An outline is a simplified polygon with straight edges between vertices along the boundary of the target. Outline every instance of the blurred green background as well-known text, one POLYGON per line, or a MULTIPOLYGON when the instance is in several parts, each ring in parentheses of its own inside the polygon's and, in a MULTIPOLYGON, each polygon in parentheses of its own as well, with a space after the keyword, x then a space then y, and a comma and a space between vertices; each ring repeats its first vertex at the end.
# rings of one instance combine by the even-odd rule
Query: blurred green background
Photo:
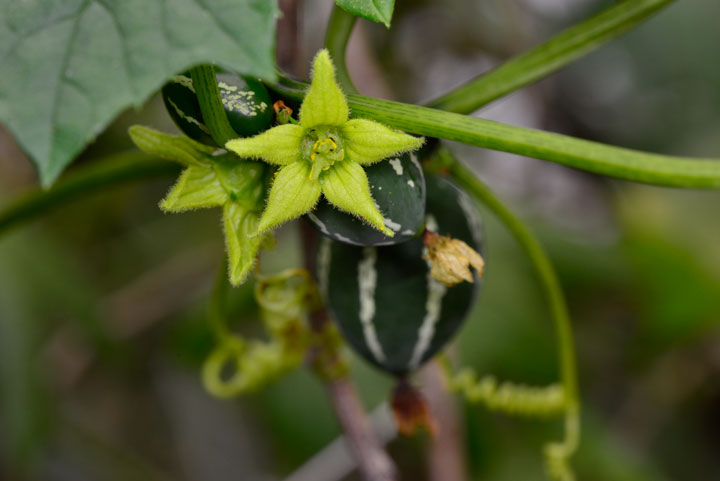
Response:
MULTIPOLYGON (((208 295, 224 252, 218 210, 164 216, 156 205, 174 180, 170 177, 113 188, 63 206, 44 218, 0 236, 0 480, 281 480, 338 436, 339 430, 320 382, 303 368, 259 393, 230 402, 215 400, 201 390, 198 367, 213 343, 205 317, 208 295)), ((568 298, 575 329, 583 402, 583 441, 575 462, 578 478, 585 481, 720 480, 720 345, 717 338, 720 309, 720 193, 643 186, 609 180, 534 160, 454 145, 452 149, 532 225, 552 258, 568 298)), ((545 80, 482 109, 479 116, 666 154, 720 156, 720 27, 720 4, 715 0, 682 0, 666 9, 638 29, 545 80)), ((398 0, 392 30, 361 21, 350 46, 349 64, 362 92, 416 102, 429 99, 612 3, 592 0, 398 0)), ((545 384, 557 379, 554 339, 547 309, 527 260, 506 231, 486 212, 486 276, 481 299, 456 340, 452 355, 460 363, 511 381, 545 384)), ((544 480, 541 445, 561 434, 558 422, 508 418, 458 401, 470 480, 544 480)), ((90 164, 110 153, 131 148, 125 129, 136 122, 174 131, 160 101, 153 97, 141 111, 126 112, 84 152, 74 168, 90 164)), ((0 136, 0 207, 37 183, 30 164, 3 130, 0 136)), ((330 1, 298 2, 299 34, 296 63, 304 66, 320 44, 330 1)), ((429 479, 423 462, 427 439, 393 440, 388 447, 407 480, 429 479)), ((353 375, 369 410, 387 400, 392 380, 353 358, 353 375)), ((268 272, 302 263, 296 224, 281 229, 277 248, 263 255, 262 270, 268 272)), ((231 316, 243 332, 260 332, 251 284, 233 291, 231 316)))

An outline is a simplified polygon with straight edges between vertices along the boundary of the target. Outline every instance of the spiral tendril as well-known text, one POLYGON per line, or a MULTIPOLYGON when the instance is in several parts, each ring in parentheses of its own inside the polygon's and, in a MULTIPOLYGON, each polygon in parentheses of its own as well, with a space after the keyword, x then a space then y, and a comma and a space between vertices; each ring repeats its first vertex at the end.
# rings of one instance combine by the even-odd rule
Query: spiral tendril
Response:
POLYGON ((313 340, 307 322, 308 312, 316 307, 319 301, 317 289, 308 271, 297 269, 284 271, 275 276, 260 278, 255 289, 255 297, 260 307, 261 317, 269 337, 268 341, 248 340, 229 331, 226 327, 216 330, 218 344, 204 361, 202 377, 205 388, 216 397, 227 398, 259 389, 300 364, 313 340))
POLYGON ((562 386, 555 384, 545 387, 536 387, 506 382, 499 383, 493 376, 485 376, 479 379, 472 369, 466 368, 450 379, 450 385, 453 390, 459 392, 470 402, 484 404, 491 410, 504 412, 513 415, 538 416, 547 416, 563 412, 565 408, 565 399, 562 386))

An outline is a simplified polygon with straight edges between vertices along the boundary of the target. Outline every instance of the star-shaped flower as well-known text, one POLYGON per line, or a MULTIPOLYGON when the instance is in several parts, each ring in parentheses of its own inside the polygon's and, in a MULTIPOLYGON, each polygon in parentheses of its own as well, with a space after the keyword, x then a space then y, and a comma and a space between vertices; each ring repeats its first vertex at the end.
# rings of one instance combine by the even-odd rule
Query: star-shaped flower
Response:
POLYGON ((298 217, 312 210, 322 194, 335 207, 359 217, 390 237, 394 233, 385 226, 385 220, 372 199, 367 177, 363 167, 380 161, 398 153, 416 149, 422 145, 424 139, 393 130, 379 123, 365 119, 349 119, 349 110, 345 97, 334 79, 334 67, 327 50, 321 50, 315 57, 311 84, 301 106, 299 124, 279 125, 254 137, 231 140, 225 146, 244 158, 255 158, 280 166, 271 188, 267 205, 258 224, 258 234, 267 231, 282 223, 298 217))
POLYGON ((183 164, 185 168, 178 181, 159 205, 164 212, 182 212, 199 208, 222 207, 226 246, 229 260, 229 278, 234 286, 243 282, 254 265, 257 252, 263 241, 263 236, 254 236, 263 209, 266 189, 266 178, 269 174, 269 167, 257 162, 239 159, 226 151, 205 145, 183 136, 171 136, 146 127, 136 125, 130 128, 129 133, 135 144, 144 151, 183 164))

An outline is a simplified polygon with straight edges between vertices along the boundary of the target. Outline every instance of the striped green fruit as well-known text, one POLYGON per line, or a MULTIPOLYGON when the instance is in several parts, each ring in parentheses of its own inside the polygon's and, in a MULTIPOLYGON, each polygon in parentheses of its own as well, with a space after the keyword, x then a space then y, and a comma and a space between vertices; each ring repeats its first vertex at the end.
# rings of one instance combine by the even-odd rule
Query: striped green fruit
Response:
MULTIPOLYGON (((317 270, 326 304, 347 342, 364 358, 381 369, 396 375, 403 375, 413 371, 437 353, 454 335, 467 317, 480 286, 480 279, 472 284, 464 282, 448 288, 430 277, 428 263, 423 259, 424 243, 420 238, 396 245, 381 247, 368 246, 359 247, 322 238, 317 257, 317 270)), ((430 176, 426 178, 427 188, 427 230, 462 240, 478 251, 482 251, 482 231, 479 213, 470 198, 446 178, 430 176)))
MULTIPOLYGON (((271 126, 274 116, 271 99, 267 90, 262 83, 255 79, 228 73, 218 73, 217 78, 220 94, 229 123, 239 137, 246 137, 255 135, 265 130, 271 126)), ((189 75, 185 74, 173 77, 162 89, 162 95, 165 106, 170 116, 181 131, 194 140, 210 145, 216 145, 204 123, 199 104, 189 75)))
POLYGON ((375 164, 365 169, 370 185, 373 198, 385 218, 386 226, 394 231, 395 236, 391 238, 360 220, 331 206, 327 201, 322 200, 313 212, 307 216, 313 225, 324 234, 337 241, 355 245, 366 246, 391 245, 401 243, 418 236, 424 227, 425 215, 425 181, 422 169, 415 153, 406 153, 375 164))

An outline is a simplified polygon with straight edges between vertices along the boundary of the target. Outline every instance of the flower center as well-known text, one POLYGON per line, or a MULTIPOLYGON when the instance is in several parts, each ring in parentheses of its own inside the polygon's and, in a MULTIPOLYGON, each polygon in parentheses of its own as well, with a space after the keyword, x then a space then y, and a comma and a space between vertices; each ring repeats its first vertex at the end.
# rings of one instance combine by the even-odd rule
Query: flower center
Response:
POLYGON ((305 160, 312 163, 312 167, 309 180, 317 180, 322 172, 328 170, 337 161, 342 161, 345 156, 344 148, 338 130, 334 127, 315 127, 308 131, 303 141, 303 145, 302 149, 305 160))

